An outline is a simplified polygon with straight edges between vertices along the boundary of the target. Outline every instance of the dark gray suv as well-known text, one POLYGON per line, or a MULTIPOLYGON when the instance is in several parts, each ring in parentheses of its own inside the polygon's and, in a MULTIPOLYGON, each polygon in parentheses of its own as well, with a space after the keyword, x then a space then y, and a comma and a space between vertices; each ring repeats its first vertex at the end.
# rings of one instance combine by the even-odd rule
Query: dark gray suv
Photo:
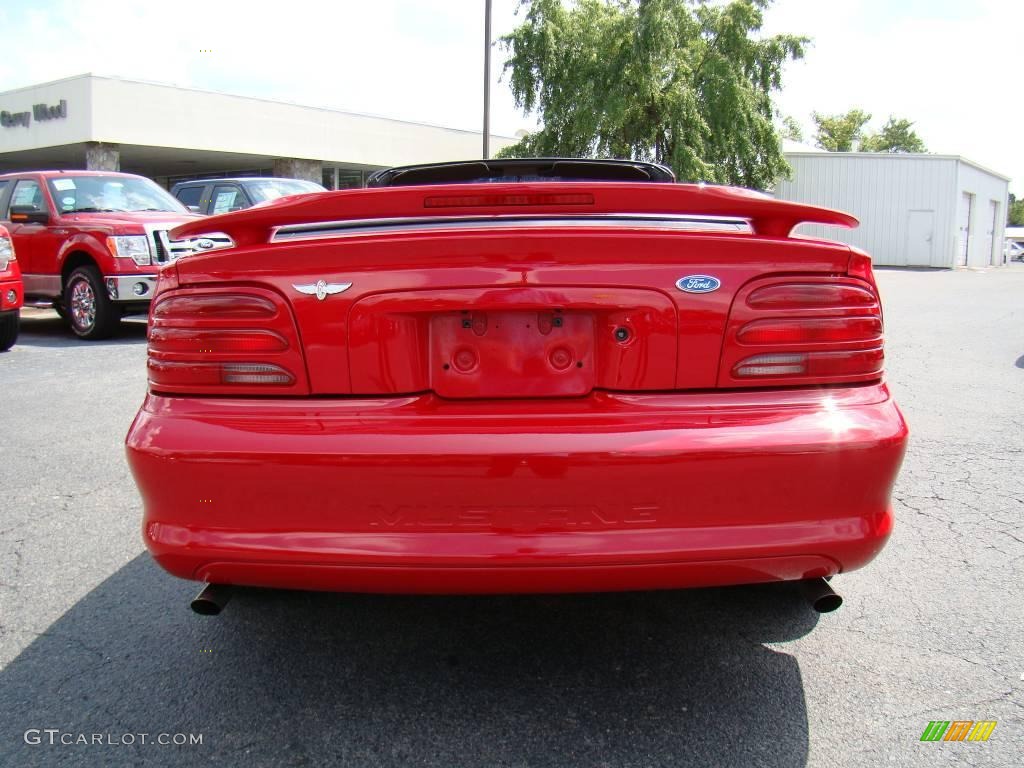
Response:
POLYGON ((210 215, 240 210, 264 202, 291 195, 325 191, 324 187, 313 182, 298 179, 267 177, 244 177, 240 178, 220 178, 179 182, 172 187, 171 194, 192 212, 210 215))

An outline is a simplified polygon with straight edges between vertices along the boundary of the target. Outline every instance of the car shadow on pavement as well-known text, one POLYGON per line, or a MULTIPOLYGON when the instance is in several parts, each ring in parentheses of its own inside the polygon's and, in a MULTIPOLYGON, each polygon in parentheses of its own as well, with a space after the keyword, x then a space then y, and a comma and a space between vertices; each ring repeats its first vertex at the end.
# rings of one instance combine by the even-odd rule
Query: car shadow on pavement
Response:
POLYGON ((19 336, 17 344, 40 347, 79 347, 142 344, 146 343, 147 324, 145 316, 133 316, 123 319, 117 333, 111 338, 98 341, 85 341, 76 337, 63 320, 54 311, 22 310, 19 336))
POLYGON ((646 593, 557 596, 437 597, 347 595, 249 590, 239 592, 219 617, 199 617, 187 608, 195 586, 167 576, 143 553, 88 594, 32 642, 0 675, 0 763, 7 765, 91 764, 116 765, 224 765, 651 766, 804 766, 808 756, 808 726, 801 673, 794 657, 762 645, 804 636, 818 619, 788 585, 646 593), (50 728, 73 735, 101 733, 111 744, 50 745, 44 732, 38 744, 26 743, 25 731, 50 728), (139 745, 139 734, 202 734, 202 744, 179 746, 139 745), (116 745, 134 733, 134 746, 116 745))

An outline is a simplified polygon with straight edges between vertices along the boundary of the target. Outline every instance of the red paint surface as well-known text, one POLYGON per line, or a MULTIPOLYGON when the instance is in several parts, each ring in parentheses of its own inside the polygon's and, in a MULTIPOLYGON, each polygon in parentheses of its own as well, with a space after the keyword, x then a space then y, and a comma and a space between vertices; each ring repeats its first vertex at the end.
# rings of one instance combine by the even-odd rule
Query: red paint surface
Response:
POLYGON ((146 504, 144 531, 147 545, 164 567, 184 579, 215 575, 218 581, 328 589, 402 591, 535 591, 668 587, 829 574, 862 566, 882 548, 890 528, 889 493, 903 454, 907 427, 883 385, 813 391, 643 395, 598 394, 573 400, 452 402, 429 395, 390 399, 286 400, 148 398, 128 437, 129 460, 146 504), (495 570, 484 579, 478 569, 495 570))

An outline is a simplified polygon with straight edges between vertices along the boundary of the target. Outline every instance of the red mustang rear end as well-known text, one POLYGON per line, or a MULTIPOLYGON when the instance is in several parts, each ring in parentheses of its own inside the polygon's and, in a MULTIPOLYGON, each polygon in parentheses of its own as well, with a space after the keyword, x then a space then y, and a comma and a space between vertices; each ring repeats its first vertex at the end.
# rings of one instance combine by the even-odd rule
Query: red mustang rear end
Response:
POLYGON ((159 564, 176 576, 216 584, 374 592, 441 593, 553 592, 671 588, 827 577, 863 566, 881 550, 893 526, 889 495, 903 456, 908 429, 883 380, 882 312, 868 257, 846 245, 788 236, 801 221, 856 225, 846 214, 776 200, 739 189, 648 182, 566 181, 396 186, 310 195, 178 227, 175 238, 201 238, 209 229, 231 238, 232 245, 182 259, 162 271, 150 314, 148 395, 127 437, 128 457, 145 504, 144 539, 159 564))

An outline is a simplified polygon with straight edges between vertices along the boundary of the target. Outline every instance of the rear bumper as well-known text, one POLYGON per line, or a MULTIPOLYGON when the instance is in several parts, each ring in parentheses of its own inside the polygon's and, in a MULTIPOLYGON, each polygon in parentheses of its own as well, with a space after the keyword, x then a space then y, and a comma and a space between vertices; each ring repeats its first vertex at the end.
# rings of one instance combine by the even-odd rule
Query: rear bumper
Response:
POLYGON ((128 460, 144 500, 144 540, 158 562, 176 576, 214 582, 326 590, 402 592, 528 592, 671 588, 825 576, 863 566, 881 550, 893 525, 888 498, 905 450, 908 428, 885 386, 881 384, 825 390, 641 395, 598 394, 574 400, 455 402, 424 396, 384 399, 278 400, 147 397, 127 437, 128 460))

